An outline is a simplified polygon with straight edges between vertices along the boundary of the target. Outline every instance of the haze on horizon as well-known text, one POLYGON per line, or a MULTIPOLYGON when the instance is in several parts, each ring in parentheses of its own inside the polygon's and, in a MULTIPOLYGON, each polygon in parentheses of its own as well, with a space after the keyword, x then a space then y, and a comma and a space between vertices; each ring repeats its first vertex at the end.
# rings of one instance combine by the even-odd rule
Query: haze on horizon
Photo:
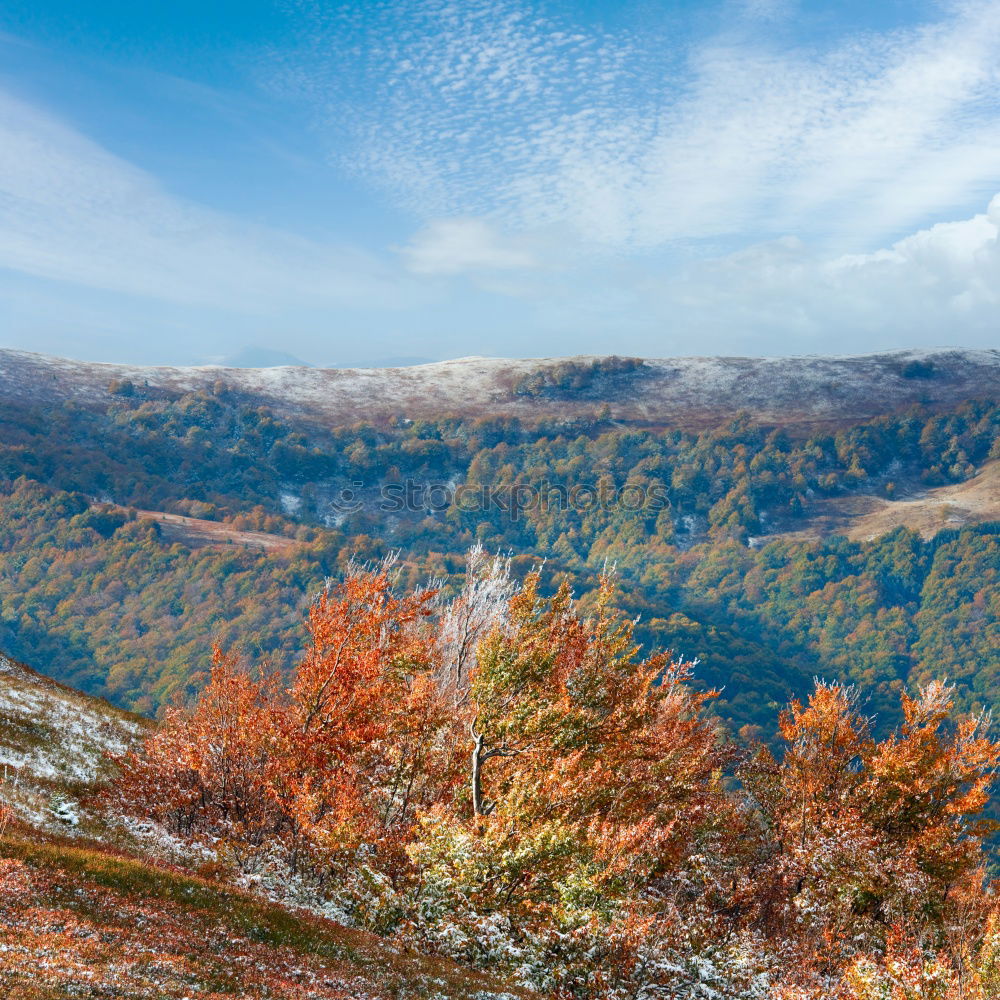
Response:
POLYGON ((846 354, 922 346, 1000 347, 1000 0, 839 0, 358 0, 223 0, 207 9, 192 0, 79 4, 70 0, 11 0, 0 15, 0 346, 103 361, 192 365, 232 358, 251 347, 323 365, 465 356, 846 354))

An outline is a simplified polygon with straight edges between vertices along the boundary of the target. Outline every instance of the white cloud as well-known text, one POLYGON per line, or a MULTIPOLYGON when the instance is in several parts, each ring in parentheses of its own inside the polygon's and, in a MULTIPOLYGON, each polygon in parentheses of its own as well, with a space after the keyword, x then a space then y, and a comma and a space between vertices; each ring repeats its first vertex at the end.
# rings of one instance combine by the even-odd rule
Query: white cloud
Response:
MULTIPOLYGON (((634 256, 584 261, 575 269, 558 269, 541 254, 528 269, 470 274, 466 287, 502 296, 517 309, 508 342, 489 348, 500 353, 619 353, 665 356, 676 354, 845 354, 921 346, 996 347, 1000 342, 1000 198, 997 194, 986 211, 961 220, 929 226, 877 250, 862 254, 833 254, 794 235, 756 244, 733 253, 693 261, 680 269, 634 256)), ((492 311, 481 298, 478 307, 485 324, 492 311)))
POLYGON ((247 314, 275 313, 307 303, 316 306, 403 303, 406 293, 393 273, 369 256, 343 247, 328 246, 246 222, 170 194, 152 178, 41 110, 0 92, 0 267, 32 276, 126 295, 247 314))
MULTIPOLYGON (((124 338, 146 323, 202 341, 223 313, 241 327, 255 323, 253 339, 318 359, 343 353, 308 343, 359 330, 386 338, 385 353, 406 353, 391 338, 420 339, 419 353, 553 352, 679 353, 845 351, 945 342, 989 345, 997 342, 1000 204, 969 218, 997 189, 1000 176, 1000 0, 968 0, 943 9, 940 21, 910 30, 778 50, 742 15, 732 33, 691 44, 558 22, 524 0, 386 0, 343 5, 316 29, 312 55, 289 57, 295 88, 319 106, 338 158, 406 208, 417 231, 392 260, 256 225, 173 195, 153 178, 49 115, 0 92, 0 270, 0 280, 23 338, 65 326, 72 283, 78 327, 124 338), (285 343, 288 331, 307 329, 301 341, 285 343), (350 325, 329 322, 353 309, 350 325), (56 297, 43 281, 64 282, 56 297)), ((780 17, 784 1, 725 0, 726 10, 780 17)))
POLYGON ((482 220, 469 218, 435 220, 414 236, 410 243, 399 250, 409 269, 415 273, 429 275, 450 275, 468 271, 521 269, 535 266, 535 257, 525 249, 504 242, 492 227, 482 220))
MULTIPOLYGON (((766 32, 720 35, 691 44, 657 34, 609 33, 550 17, 528 0, 402 0, 389 4, 346 4, 316 27, 310 64, 295 75, 296 91, 312 94, 339 157, 423 219, 467 216, 486 219, 509 234, 556 226, 572 231, 572 250, 631 251, 704 241, 735 245, 791 233, 847 249, 867 249, 944 213, 963 210, 985 196, 1000 174, 1000 1, 968 0, 944 8, 938 21, 912 29, 776 48, 766 32)), ((777 16, 783 3, 750 0, 745 11, 777 16)))
POLYGON ((683 265, 635 256, 580 258, 574 268, 562 267, 558 240, 534 243, 523 261, 487 226, 465 219, 454 240, 440 235, 451 227, 431 226, 416 237, 405 252, 412 254, 410 266, 427 274, 451 275, 453 294, 473 304, 472 327, 464 353, 478 349, 477 340, 503 298, 510 305, 513 326, 507 344, 489 350, 517 354, 564 353, 625 353, 665 356, 673 354, 738 354, 855 353, 920 346, 996 347, 1000 339, 1000 193, 983 213, 919 230, 880 249, 860 254, 832 253, 820 245, 792 235, 758 243, 729 254, 700 257, 683 265), (526 338, 516 339, 515 329, 527 331, 526 338))
MULTIPOLYGON (((938 224, 901 239, 889 247, 869 253, 828 257, 793 236, 759 245, 719 259, 696 263, 679 276, 634 282, 630 309, 646 315, 651 326, 681 333, 693 345, 709 343, 713 353, 723 346, 747 353, 847 353, 917 345, 997 346, 1000 336, 1000 194, 992 200, 987 211, 962 221, 938 224)), ((679 343, 670 350, 697 353, 679 343)))

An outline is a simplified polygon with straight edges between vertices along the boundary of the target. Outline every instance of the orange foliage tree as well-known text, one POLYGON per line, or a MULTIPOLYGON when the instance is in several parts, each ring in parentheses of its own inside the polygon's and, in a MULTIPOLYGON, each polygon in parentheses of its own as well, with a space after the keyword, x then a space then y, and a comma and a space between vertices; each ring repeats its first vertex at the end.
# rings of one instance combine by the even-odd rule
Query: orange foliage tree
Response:
POLYGON ((472 552, 465 587, 450 604, 428 589, 402 595, 393 588, 390 564, 352 571, 311 607, 309 648, 291 679, 253 678, 222 652, 195 707, 171 713, 142 751, 123 758, 118 800, 185 836, 211 844, 244 869, 274 854, 336 896, 362 867, 377 888, 354 896, 354 919, 471 960, 519 968, 535 986, 567 996, 702 995, 797 998, 982 1000, 1000 995, 1000 918, 986 871, 983 843, 993 825, 983 818, 1000 755, 985 716, 954 720, 949 686, 937 681, 902 699, 902 724, 879 740, 854 688, 819 682, 807 703, 793 702, 778 720, 782 749, 739 750, 725 739, 709 708, 715 693, 694 686, 691 666, 662 654, 641 658, 631 623, 616 614, 614 582, 605 579, 585 615, 565 585, 546 599, 535 572, 519 587, 510 582, 508 562, 472 552))
POLYGON ((692 838, 692 829, 725 812, 720 779, 726 756, 716 727, 702 710, 716 692, 699 692, 689 684, 691 665, 672 662, 665 654, 639 660, 630 621, 620 620, 613 610, 614 586, 610 579, 603 580, 593 616, 581 617, 565 584, 549 601, 538 595, 538 574, 531 574, 520 592, 511 601, 508 627, 494 631, 483 644, 472 676, 469 707, 472 741, 470 775, 472 811, 519 836, 532 827, 558 828, 601 865, 604 876, 641 884, 675 865, 692 838))
POLYGON ((434 673, 436 658, 435 634, 427 624, 434 592, 429 590, 399 597, 392 590, 388 563, 373 571, 355 571, 312 606, 309 616, 310 648, 297 670, 288 693, 290 720, 286 753, 299 762, 291 783, 297 818, 312 840, 338 846, 381 839, 388 831, 407 829, 417 809, 448 795, 454 774, 452 741, 440 738, 452 721, 436 688, 434 673))
POLYGON ((393 593, 388 563, 373 569, 355 568, 311 607, 308 624, 312 644, 287 688, 273 674, 257 681, 241 670, 233 657, 217 651, 210 680, 192 710, 171 712, 141 752, 123 757, 121 791, 133 806, 142 806, 178 834, 229 843, 236 858, 279 841, 287 842, 296 865, 311 853, 349 851, 361 844, 388 845, 413 823, 417 809, 449 796, 455 783, 454 742, 441 736, 453 724, 434 682, 434 636, 426 627, 432 591, 400 597, 393 593))
POLYGON ((995 826, 982 815, 1000 758, 1000 746, 985 733, 989 719, 982 716, 951 723, 950 688, 936 681, 912 697, 903 695, 903 722, 898 731, 879 741, 872 738, 870 720, 862 714, 854 688, 820 682, 806 706, 795 701, 779 720, 785 751, 779 763, 764 749, 740 771, 753 803, 757 840, 746 862, 744 892, 752 914, 750 921, 796 950, 801 965, 827 977, 864 954, 935 955, 944 948, 956 970, 966 967, 979 944, 993 900, 986 890, 982 840, 995 826))

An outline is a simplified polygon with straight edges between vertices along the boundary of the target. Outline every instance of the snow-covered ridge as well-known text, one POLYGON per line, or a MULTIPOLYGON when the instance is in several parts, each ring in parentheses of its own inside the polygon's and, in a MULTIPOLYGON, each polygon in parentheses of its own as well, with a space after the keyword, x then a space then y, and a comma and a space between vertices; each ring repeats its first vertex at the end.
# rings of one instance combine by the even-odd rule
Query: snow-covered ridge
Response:
POLYGON ((517 381, 535 372, 553 371, 568 360, 585 363, 603 360, 597 357, 524 359, 468 358, 404 368, 373 369, 145 367, 84 362, 0 349, 0 399, 74 398, 81 403, 107 401, 109 383, 129 379, 139 391, 177 393, 213 387, 217 383, 285 414, 334 422, 461 415, 466 416, 586 416, 608 403, 614 420, 699 426, 746 410, 762 421, 786 424, 866 419, 920 403, 942 406, 966 399, 1000 397, 1000 350, 923 349, 848 357, 814 356, 773 358, 695 357, 647 359, 638 370, 600 377, 587 392, 535 396, 516 392, 517 381))

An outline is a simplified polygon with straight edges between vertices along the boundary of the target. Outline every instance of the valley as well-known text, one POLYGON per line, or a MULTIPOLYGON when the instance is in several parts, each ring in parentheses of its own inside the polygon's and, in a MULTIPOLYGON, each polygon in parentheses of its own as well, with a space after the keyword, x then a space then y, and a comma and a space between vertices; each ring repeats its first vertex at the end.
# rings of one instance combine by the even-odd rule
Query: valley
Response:
POLYGON ((0 1000, 1000 1000, 1000 1, 840 3, 779 0, 279 0, 234 4, 12 0, 0 15, 0 1000))
MULTIPOLYGON (((162 370, 85 365, 6 353, 0 390, 0 983, 24 1000, 69 996, 84 976, 96 995, 360 998, 602 996, 591 970, 615 975, 615 998, 644 987, 756 997, 789 960, 764 942, 821 950, 824 929, 775 918, 803 899, 783 872, 788 864, 820 908, 878 951, 883 917, 844 903, 862 893, 916 926, 909 896, 881 880, 886 865, 900 865, 926 907, 945 907, 952 883, 920 855, 926 843, 960 861, 964 891, 977 908, 977 850, 995 807, 983 796, 1000 756, 983 727, 1000 694, 1000 410, 995 352, 909 352, 858 359, 465 361, 396 371, 162 370), (832 835, 822 812, 803 836, 800 804, 810 795, 847 797, 849 829, 832 835), (706 912, 728 924, 729 944, 687 963, 706 912), (843 788, 812 790, 813 761, 830 753, 830 775, 850 775, 843 788), (899 782, 917 766, 903 798, 916 819, 900 833, 899 782), (652 904, 664 888, 677 903, 668 920, 652 904), (837 758, 823 727, 852 735, 837 758), (48 962, 40 979, 21 970, 40 955, 48 962), (936 782, 932 806, 922 800, 923 780, 936 782), (858 873, 855 835, 869 852, 858 873)), ((976 976, 992 960, 980 941, 976 976)))
MULTIPOLYGON (((608 411, 654 377, 625 359, 517 362, 517 399, 484 399, 472 418, 444 414, 453 397, 431 368, 404 372, 434 382, 420 402, 438 415, 376 419, 379 395, 354 406, 352 423, 324 427, 281 387, 299 370, 124 370, 7 356, 0 388, 0 647, 26 661, 43 659, 56 678, 147 715, 194 696, 208 672, 213 644, 245 648, 286 672, 303 650, 302 611, 324 585, 351 564, 400 553, 399 570, 410 587, 438 579, 448 592, 461 584, 465 552, 475 543, 512 555, 519 574, 543 561, 548 586, 564 578, 583 592, 592 588, 602 565, 613 564, 621 577, 621 606, 640 618, 639 639, 700 660, 699 682, 724 689, 717 709, 734 732, 748 726, 773 736, 773 705, 806 688, 812 676, 837 676, 874 686, 872 697, 891 714, 895 687, 942 670, 957 679, 959 703, 976 706, 992 696, 1000 662, 990 619, 966 625, 977 598, 976 574, 991 573, 996 537, 1000 404, 991 353, 907 352, 856 359, 677 362, 710 401, 706 370, 728 387, 749 378, 739 403, 753 402, 762 371, 779 384, 783 421, 779 427, 720 407, 704 429, 689 428, 703 418, 689 409, 683 426, 631 423, 608 411), (857 395, 829 410, 823 426, 796 422, 815 401, 816 386, 803 371, 834 373, 857 387, 857 395), (525 408, 523 417, 489 415, 494 403, 525 408), (872 419, 857 404, 861 395, 889 412, 872 419), (970 399, 948 404, 952 390, 970 399)), ((401 373, 375 371, 362 378, 393 380, 401 373)), ((337 382, 354 373, 312 373, 337 382)))

